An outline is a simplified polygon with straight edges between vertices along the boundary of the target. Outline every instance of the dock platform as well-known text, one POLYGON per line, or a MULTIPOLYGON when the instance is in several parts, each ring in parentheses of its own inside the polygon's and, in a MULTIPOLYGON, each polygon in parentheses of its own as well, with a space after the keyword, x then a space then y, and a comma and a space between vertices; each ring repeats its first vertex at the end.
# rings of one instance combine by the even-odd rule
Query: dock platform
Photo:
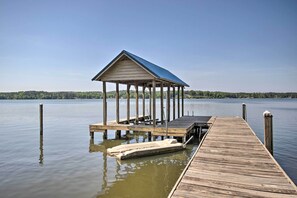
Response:
POLYGON ((168 197, 176 198, 179 197, 297 197, 297 191, 295 185, 257 137, 253 131, 243 119, 238 117, 216 117, 214 122, 201 142, 198 148, 181 175, 168 197))
MULTIPOLYGON (((135 122, 135 117, 131 118, 129 122, 125 119, 121 119, 121 122, 117 123, 114 121, 108 122, 106 126, 101 123, 95 124, 91 124, 89 127, 90 133, 99 132, 103 132, 106 130, 118 130, 131 131, 146 132, 150 132, 152 136, 165 136, 165 135, 177 137, 184 137, 188 135, 193 128, 203 127, 207 128, 211 125, 214 120, 214 117, 208 116, 185 116, 169 121, 166 128, 166 124, 160 124, 155 127, 149 124, 143 124, 145 122, 141 122, 142 124, 131 124, 135 122)), ((149 116, 140 116, 138 119, 144 121, 145 119, 149 119, 149 116)))

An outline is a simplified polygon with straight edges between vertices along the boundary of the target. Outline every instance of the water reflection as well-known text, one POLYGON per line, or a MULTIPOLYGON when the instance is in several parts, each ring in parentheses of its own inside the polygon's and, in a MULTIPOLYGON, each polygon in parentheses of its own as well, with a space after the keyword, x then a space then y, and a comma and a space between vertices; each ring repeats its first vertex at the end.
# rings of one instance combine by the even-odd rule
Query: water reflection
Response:
POLYGON ((100 175, 98 193, 96 197, 100 198, 103 197, 123 197, 126 195, 132 197, 166 197, 170 191, 197 146, 198 145, 189 145, 186 150, 173 153, 127 160, 119 161, 115 158, 108 156, 106 150, 109 148, 122 144, 139 142, 143 142, 147 140, 147 137, 145 133, 136 133, 130 134, 130 138, 126 140, 109 139, 99 143, 94 143, 94 139, 90 139, 89 152, 98 152, 102 166, 99 166, 99 176, 100 175))
POLYGON ((39 165, 42 166, 43 166, 44 155, 43 154, 43 135, 40 135, 40 144, 39 149, 40 153, 39 158, 39 165))

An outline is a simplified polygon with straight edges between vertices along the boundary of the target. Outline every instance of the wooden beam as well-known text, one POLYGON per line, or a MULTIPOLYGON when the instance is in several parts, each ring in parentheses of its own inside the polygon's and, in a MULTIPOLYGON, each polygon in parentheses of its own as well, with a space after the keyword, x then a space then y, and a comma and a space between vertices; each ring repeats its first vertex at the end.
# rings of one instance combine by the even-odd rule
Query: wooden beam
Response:
POLYGON ((161 117, 161 124, 165 123, 164 122, 164 109, 163 108, 164 106, 163 101, 164 103, 163 98, 163 84, 161 81, 160 94, 160 103, 161 117))
POLYGON ((181 87, 182 103, 182 116, 184 116, 184 87, 181 87))
POLYGON ((127 84, 127 89, 126 93, 127 97, 127 121, 129 124, 130 116, 130 86, 131 85, 127 84))
POLYGON ((173 91, 172 89, 173 97, 173 121, 175 118, 175 86, 172 87, 173 91))
POLYGON ((156 125, 156 82, 154 79, 152 83, 153 89, 153 127, 157 126, 156 125))
POLYGON ((119 116, 119 84, 117 81, 116 86, 116 121, 118 124, 120 119, 119 116))
POLYGON ((106 83, 105 81, 101 82, 103 83, 103 125, 106 125, 107 123, 107 106, 106 91, 106 83))
POLYGON ((135 87, 136 97, 136 101, 135 99, 136 103, 136 124, 138 124, 139 118, 139 97, 138 90, 138 86, 136 83, 135 87))
POLYGON ((169 123, 170 119, 170 85, 168 85, 167 90, 167 120, 169 123))
POLYGON ((143 103, 143 111, 142 109, 143 114, 141 115, 145 116, 145 85, 143 85, 142 93, 143 103))
POLYGON ((177 92, 178 96, 178 119, 180 116, 180 86, 178 86, 178 94, 177 92))

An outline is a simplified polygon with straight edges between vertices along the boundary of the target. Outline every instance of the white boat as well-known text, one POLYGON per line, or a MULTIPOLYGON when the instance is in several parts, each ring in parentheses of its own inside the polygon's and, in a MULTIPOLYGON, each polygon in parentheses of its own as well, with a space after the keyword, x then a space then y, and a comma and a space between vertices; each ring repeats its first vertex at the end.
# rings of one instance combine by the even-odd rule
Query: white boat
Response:
POLYGON ((112 156, 114 156, 121 160, 132 158, 147 156, 161 154, 173 152, 178 151, 184 149, 186 144, 178 143, 176 139, 166 139, 162 141, 157 141, 140 143, 128 144, 116 146, 112 148, 107 149, 107 153, 112 156))

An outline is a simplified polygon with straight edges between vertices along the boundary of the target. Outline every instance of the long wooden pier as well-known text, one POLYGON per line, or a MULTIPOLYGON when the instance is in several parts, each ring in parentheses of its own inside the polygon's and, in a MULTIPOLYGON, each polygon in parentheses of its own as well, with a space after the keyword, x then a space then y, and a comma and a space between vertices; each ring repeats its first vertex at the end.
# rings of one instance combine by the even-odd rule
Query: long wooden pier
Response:
POLYGON ((271 155, 246 122, 242 118, 236 117, 217 117, 207 133, 204 137, 197 150, 191 159, 174 187, 168 197, 228 197, 232 196, 239 197, 297 197, 297 191, 295 185, 271 155))

